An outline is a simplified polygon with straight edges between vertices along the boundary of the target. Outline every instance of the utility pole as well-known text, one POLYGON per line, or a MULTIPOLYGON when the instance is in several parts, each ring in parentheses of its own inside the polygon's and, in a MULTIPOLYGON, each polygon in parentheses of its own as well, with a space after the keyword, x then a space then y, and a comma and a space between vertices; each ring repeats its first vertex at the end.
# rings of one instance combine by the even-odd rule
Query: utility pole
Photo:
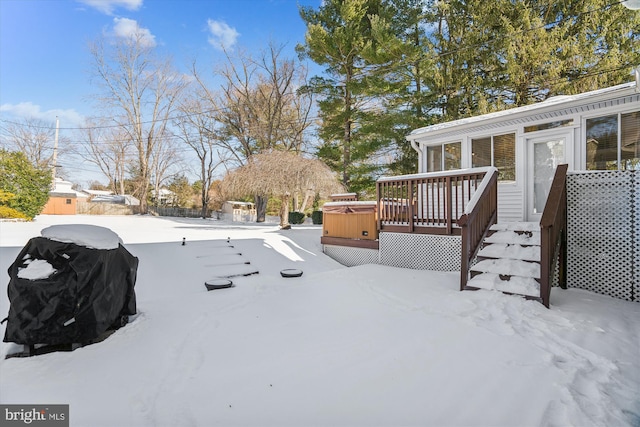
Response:
POLYGON ((52 161, 52 177, 51 190, 55 190, 56 171, 57 165, 57 150, 58 146, 59 124, 59 119, 57 115, 56 117, 56 127, 54 145, 52 161))

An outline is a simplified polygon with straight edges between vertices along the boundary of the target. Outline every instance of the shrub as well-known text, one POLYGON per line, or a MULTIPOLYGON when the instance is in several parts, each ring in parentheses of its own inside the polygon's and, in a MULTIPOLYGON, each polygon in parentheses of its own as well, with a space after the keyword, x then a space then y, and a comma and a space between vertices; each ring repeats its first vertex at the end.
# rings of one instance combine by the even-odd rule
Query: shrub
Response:
POLYGON ((314 210, 311 216, 313 225, 314 224, 322 224, 323 222, 323 216, 322 211, 316 210, 314 210))
POLYGON ((23 219, 28 219, 27 216, 20 212, 14 209, 7 206, 0 206, 0 218, 23 219))
POLYGON ((10 152, 0 148, 0 189, 5 193, 11 193, 12 197, 2 203, 2 205, 22 213, 29 219, 31 219, 41 212, 49 197, 50 184, 52 179, 50 171, 45 169, 34 167, 29 161, 24 153, 18 152, 10 152))
POLYGON ((300 212, 289 212, 288 221, 291 224, 303 224, 306 217, 304 213, 300 212))

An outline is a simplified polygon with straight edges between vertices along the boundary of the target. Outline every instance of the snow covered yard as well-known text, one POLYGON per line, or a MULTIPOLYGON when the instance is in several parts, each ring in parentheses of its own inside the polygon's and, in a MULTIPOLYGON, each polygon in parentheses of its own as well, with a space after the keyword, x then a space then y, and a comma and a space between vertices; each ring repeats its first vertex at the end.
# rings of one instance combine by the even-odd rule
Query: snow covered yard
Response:
POLYGON ((458 292, 458 274, 399 269, 374 265, 346 268, 321 253, 320 226, 300 226, 281 232, 274 224, 248 225, 209 220, 144 217, 39 216, 33 223, 0 222, 0 317, 5 317, 9 308, 6 271, 28 239, 52 224, 86 223, 110 228, 121 237, 127 249, 140 260, 136 290, 139 314, 127 325, 103 342, 69 352, 4 360, 4 356, 15 349, 14 344, 0 344, 0 404, 70 404, 71 426, 485 426, 640 426, 640 305, 578 290, 552 290, 550 311, 538 303, 490 291, 458 292), (231 244, 260 274, 232 278, 236 287, 207 292, 203 282, 236 267, 226 251, 231 244), (305 271, 301 278, 281 278, 278 271, 292 267, 305 271))

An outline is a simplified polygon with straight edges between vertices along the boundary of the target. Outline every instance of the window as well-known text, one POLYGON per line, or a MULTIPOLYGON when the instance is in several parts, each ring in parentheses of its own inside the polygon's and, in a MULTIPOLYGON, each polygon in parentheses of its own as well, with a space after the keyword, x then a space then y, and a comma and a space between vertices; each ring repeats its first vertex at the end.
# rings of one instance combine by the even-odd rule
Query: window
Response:
POLYGON ((472 167, 478 167, 493 166, 497 168, 499 173, 498 179, 504 181, 515 181, 515 133, 472 139, 472 167))
POLYGON ((461 142, 455 142, 453 143, 449 143, 433 146, 427 146, 427 172, 434 172, 446 170, 461 169, 461 142))
POLYGON ((557 121, 533 125, 524 127, 524 132, 526 133, 562 127, 571 126, 573 125, 573 119, 569 119, 565 120, 557 121))
POLYGON ((72 205, 71 199, 66 199, 66 204, 70 205, 71 203, 72 205))
POLYGON ((586 165, 588 170, 640 170, 640 110, 630 113, 609 115, 586 120, 586 165))

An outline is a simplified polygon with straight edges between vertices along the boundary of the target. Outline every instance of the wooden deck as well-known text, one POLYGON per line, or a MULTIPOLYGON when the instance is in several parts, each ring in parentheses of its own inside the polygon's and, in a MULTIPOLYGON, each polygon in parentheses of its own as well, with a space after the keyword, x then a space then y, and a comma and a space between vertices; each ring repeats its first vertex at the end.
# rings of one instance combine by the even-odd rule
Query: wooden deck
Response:
MULTIPOLYGON (((378 234, 384 232, 461 236, 460 290, 478 289, 467 285, 472 264, 491 228, 497 221, 497 168, 490 167, 466 170, 382 178, 377 183, 377 201, 360 202, 349 196, 338 197, 324 207, 322 244, 358 248, 378 249, 378 234)), ((554 274, 553 267, 559 260, 558 273, 560 286, 566 286, 566 165, 560 165, 557 170, 540 224, 542 234, 541 253, 541 267, 539 296, 531 296, 549 307, 549 293, 554 274)))
MULTIPOLYGON (((444 235, 461 235, 463 230, 458 221, 468 214, 467 210, 474 207, 477 203, 472 200, 488 172, 492 172, 494 168, 477 168, 475 169, 410 175, 382 178, 377 182, 377 199, 373 201, 360 201, 352 194, 332 196, 332 201, 323 207, 323 228, 322 243, 353 247, 373 247, 372 241, 377 241, 379 232, 444 235)), ((486 202, 477 205, 486 208, 486 202)), ((496 204, 495 198, 490 202, 496 204)))

